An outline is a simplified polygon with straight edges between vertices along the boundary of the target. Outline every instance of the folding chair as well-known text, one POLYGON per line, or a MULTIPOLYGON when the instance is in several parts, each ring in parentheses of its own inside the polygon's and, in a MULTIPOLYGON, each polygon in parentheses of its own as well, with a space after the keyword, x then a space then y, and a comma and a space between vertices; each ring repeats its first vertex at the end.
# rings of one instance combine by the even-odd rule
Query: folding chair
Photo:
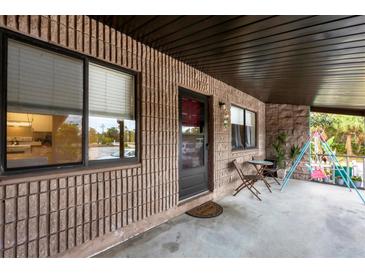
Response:
POLYGON ((265 177, 269 177, 273 178, 278 185, 282 185, 281 184, 278 180, 276 176, 278 169, 279 168, 273 168, 265 167, 263 173, 265 177))
POLYGON ((256 160, 261 160, 270 161, 274 163, 275 164, 271 167, 268 166, 264 167, 263 174, 263 176, 268 177, 269 177, 273 178, 278 185, 280 185, 282 184, 278 181, 277 176, 278 166, 277 168, 276 162, 272 161, 274 160, 260 159, 260 156, 258 159, 255 157, 254 159, 256 160))
POLYGON ((255 175, 245 175, 242 170, 237 161, 238 160, 234 160, 233 163, 233 164, 239 175, 242 181, 242 182, 235 190, 235 194, 234 192, 233 196, 236 196, 239 192, 245 188, 247 188, 258 200, 262 201, 258 195, 258 194, 262 194, 254 187, 254 183, 258 181, 260 178, 259 176, 255 175), (251 190, 254 189, 255 191, 251 190))

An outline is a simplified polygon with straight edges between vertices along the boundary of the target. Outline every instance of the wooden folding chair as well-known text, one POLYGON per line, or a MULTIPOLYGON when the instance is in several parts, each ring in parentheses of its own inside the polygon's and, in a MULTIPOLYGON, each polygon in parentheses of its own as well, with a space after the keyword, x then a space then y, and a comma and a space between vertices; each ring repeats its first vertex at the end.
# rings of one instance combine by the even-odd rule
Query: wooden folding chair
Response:
POLYGON ((254 187, 254 183, 261 179, 260 178, 260 177, 256 175, 245 175, 242 170, 237 161, 238 160, 234 160, 233 163, 233 164, 239 175, 242 181, 242 182, 235 190, 235 194, 234 192, 233 196, 236 196, 239 192, 245 188, 247 188, 257 199, 261 201, 260 196, 259 198, 258 194, 262 194, 254 187))

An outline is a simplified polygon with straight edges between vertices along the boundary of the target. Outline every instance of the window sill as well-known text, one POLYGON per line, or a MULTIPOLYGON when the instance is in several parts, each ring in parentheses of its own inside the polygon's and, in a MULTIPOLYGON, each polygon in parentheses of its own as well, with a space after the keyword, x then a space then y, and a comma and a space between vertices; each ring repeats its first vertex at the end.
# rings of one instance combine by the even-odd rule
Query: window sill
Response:
POLYGON ((114 162, 94 163, 88 166, 67 166, 60 168, 56 168, 41 170, 27 170, 15 172, 9 171, 2 175, 0 175, 0 184, 21 183, 19 182, 30 181, 44 180, 56 178, 64 176, 75 176, 88 174, 92 172, 101 172, 110 171, 118 169, 124 169, 137 168, 142 166, 141 162, 137 161, 133 162, 124 163, 118 162, 114 162))
POLYGON ((250 148, 236 149, 232 149, 231 152, 232 154, 236 154, 248 151, 258 150, 260 148, 256 147, 252 147, 250 148))
POLYGON ((257 145, 256 147, 248 147, 243 150, 253 150, 258 149, 257 145))

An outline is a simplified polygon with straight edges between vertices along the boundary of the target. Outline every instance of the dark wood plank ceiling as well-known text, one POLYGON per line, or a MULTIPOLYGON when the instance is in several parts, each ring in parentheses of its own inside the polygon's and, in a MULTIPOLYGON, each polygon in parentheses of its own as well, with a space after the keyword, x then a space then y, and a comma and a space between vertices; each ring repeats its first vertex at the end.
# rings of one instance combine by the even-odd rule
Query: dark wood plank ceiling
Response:
POLYGON ((111 26, 150 46, 170 55, 229 84, 266 102, 277 103, 302 104, 319 107, 365 110, 365 16, 93 16, 94 18, 111 26))

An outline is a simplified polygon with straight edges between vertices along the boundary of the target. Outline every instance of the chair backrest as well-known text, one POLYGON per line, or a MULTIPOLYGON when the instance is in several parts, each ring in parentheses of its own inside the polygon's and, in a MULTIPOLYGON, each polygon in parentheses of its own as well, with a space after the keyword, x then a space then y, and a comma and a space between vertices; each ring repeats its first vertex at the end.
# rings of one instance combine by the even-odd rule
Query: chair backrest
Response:
POLYGON ((242 180, 243 180, 245 176, 243 172, 236 159, 234 161, 233 159, 233 164, 239 175, 242 180))
POLYGON ((266 160, 264 156, 252 156, 252 160, 266 160))

